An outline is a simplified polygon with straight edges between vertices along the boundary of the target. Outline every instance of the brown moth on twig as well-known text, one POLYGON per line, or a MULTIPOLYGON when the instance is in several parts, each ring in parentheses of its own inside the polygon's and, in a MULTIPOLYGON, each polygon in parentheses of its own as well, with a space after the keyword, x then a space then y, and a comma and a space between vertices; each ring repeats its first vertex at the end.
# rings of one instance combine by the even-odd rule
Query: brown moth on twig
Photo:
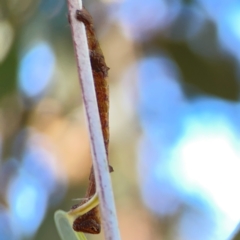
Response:
MULTIPOLYGON (((108 76, 108 72, 109 68, 107 66, 101 49, 98 41, 95 35, 92 18, 85 8, 81 10, 77 10, 75 15, 76 19, 84 23, 86 29, 88 45, 90 57, 91 66, 93 75, 96 94, 101 125, 104 141, 106 153, 108 157, 109 133, 109 89, 108 84, 106 78, 108 76)), ((101 225, 98 206, 90 211, 83 215, 75 219, 73 223, 73 228, 75 231, 79 231, 87 233, 96 234, 100 233, 101 229, 101 225)), ((93 168, 92 166, 89 179, 89 184, 85 198, 88 199, 95 194, 96 190, 96 186, 93 168)), ((88 201, 84 200, 78 204, 73 206, 72 209, 76 208, 86 202, 88 201)), ((109 172, 113 171, 113 167, 109 166, 109 172)))

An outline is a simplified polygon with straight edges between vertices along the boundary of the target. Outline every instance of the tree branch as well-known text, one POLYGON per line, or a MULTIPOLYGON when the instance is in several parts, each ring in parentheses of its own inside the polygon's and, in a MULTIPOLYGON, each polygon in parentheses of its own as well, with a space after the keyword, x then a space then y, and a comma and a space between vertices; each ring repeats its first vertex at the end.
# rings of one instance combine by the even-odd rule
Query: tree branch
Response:
POLYGON ((91 143, 91 149, 93 161, 93 165, 98 195, 100 203, 100 207, 102 218, 102 223, 106 240, 120 240, 120 236, 118 226, 114 201, 106 153, 103 138, 98 110, 93 78, 90 62, 85 28, 84 25, 75 19, 76 10, 82 8, 82 0, 68 0, 69 17, 70 19, 72 34, 75 52, 77 62, 78 74, 80 82, 87 119, 91 143))

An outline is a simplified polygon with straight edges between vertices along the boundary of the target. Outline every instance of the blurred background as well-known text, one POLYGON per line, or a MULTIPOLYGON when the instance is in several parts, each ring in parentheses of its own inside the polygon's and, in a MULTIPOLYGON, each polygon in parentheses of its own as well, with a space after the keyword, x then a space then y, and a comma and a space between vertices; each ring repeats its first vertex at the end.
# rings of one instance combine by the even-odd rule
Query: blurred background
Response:
MULTIPOLYGON (((240 99, 239 89, 240 75, 240 0, 93 0, 83 2, 94 18, 96 32, 101 44, 109 70, 110 98, 110 161, 115 171, 111 173, 121 234, 123 240, 238 240, 238 226, 240 219, 240 99)), ((0 240, 59 239, 53 220, 55 209, 69 210, 85 193, 91 162, 89 143, 69 24, 67 20, 67 6, 65 0, 0 0, 0 240)), ((91 240, 105 239, 102 234, 87 237, 91 240)))

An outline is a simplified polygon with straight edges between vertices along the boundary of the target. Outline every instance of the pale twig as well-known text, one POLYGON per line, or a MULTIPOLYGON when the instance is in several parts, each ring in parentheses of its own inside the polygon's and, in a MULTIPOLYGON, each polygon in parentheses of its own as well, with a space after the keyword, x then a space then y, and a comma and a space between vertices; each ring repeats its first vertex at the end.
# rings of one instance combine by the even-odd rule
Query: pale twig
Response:
POLYGON ((100 207, 102 219, 102 223, 106 240, 120 240, 120 236, 118 227, 115 207, 107 159, 103 138, 98 110, 94 85, 89 56, 86 34, 84 25, 75 19, 76 10, 82 8, 82 2, 79 0, 68 0, 69 18, 70 18, 72 34, 76 58, 77 62, 78 74, 80 81, 87 119, 91 143, 91 149, 93 161, 93 165, 97 189, 97 193, 99 197, 100 207))

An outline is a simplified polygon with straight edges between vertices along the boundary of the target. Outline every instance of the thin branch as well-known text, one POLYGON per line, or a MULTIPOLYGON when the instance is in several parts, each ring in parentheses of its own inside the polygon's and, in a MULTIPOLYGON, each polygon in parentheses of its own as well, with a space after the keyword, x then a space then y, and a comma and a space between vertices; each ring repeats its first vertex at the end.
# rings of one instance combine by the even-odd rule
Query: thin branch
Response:
POLYGON ((94 85, 89 56, 86 34, 84 25, 75 19, 76 10, 82 8, 82 2, 79 0, 68 0, 68 6, 73 40, 77 62, 78 73, 80 81, 87 119, 91 143, 91 148, 93 160, 93 164, 95 177, 100 204, 100 208, 102 217, 102 223, 106 240, 120 240, 120 235, 117 220, 114 200, 106 153, 103 138, 98 110, 94 85))

